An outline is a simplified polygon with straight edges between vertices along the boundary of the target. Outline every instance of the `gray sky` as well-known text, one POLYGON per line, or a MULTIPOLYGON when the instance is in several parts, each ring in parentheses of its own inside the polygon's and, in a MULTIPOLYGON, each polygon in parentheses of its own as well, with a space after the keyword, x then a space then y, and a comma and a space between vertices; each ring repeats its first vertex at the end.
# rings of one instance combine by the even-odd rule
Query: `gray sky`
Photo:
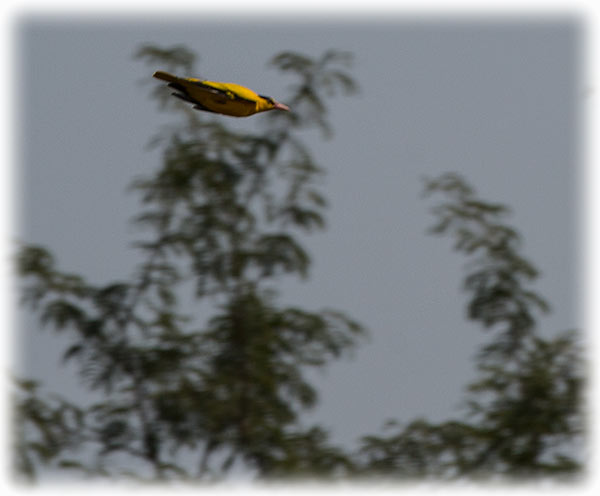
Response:
MULTIPOLYGON (((134 177, 151 173, 160 165, 160 153, 144 149, 149 139, 171 117, 160 113, 138 81, 155 71, 131 57, 140 44, 148 42, 163 46, 182 44, 199 53, 199 77, 240 83, 284 102, 290 79, 265 66, 269 59, 283 49, 318 56, 329 48, 351 51, 356 56, 352 72, 361 87, 360 95, 333 99, 330 109, 334 138, 324 143, 316 132, 307 134, 316 159, 328 172, 322 191, 330 202, 327 230, 303 239, 314 260, 308 282, 284 281, 281 300, 314 310, 326 306, 343 310, 366 326, 371 337, 359 346, 353 359, 338 362, 313 377, 322 399, 308 419, 328 426, 335 441, 352 444, 360 435, 376 432, 388 417, 406 421, 421 415, 437 421, 456 415, 463 388, 474 376, 472 356, 486 335, 464 319, 465 294, 461 294, 463 258, 451 251, 451 242, 425 234, 433 219, 429 213, 431 202, 421 198, 422 177, 453 171, 463 174, 483 199, 509 204, 513 212, 510 220, 524 236, 524 252, 543 273, 536 287, 552 303, 553 313, 541 321, 547 333, 582 326, 577 260, 579 256, 580 122, 578 117, 583 91, 580 73, 581 26, 575 18, 498 22, 409 19, 288 23, 284 17, 260 24, 253 20, 204 19, 199 15, 184 22, 114 17, 96 20, 27 18, 17 23, 18 153, 19 206, 18 239, 43 244, 57 256, 60 267, 100 283, 130 276, 139 257, 128 245, 142 235, 129 222, 139 207, 138 198, 125 190, 134 177)), ((67 396, 79 395, 76 379, 57 365, 61 341, 48 332, 38 333, 34 319, 23 317, 24 347, 17 366, 67 396)), ((254 130, 264 116, 259 115, 241 120, 217 117, 242 129, 254 130)))

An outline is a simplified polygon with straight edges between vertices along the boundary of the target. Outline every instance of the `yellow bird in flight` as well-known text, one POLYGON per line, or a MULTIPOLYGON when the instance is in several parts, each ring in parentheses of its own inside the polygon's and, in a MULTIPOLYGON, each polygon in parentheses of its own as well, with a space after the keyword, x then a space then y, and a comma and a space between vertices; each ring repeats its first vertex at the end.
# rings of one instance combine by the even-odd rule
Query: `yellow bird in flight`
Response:
POLYGON ((237 84, 208 81, 192 78, 182 78, 163 71, 156 71, 152 77, 169 82, 168 86, 176 91, 171 94, 182 100, 192 104, 195 109, 238 117, 250 116, 256 113, 276 109, 290 111, 289 107, 276 101, 271 97, 260 95, 245 87, 237 84))

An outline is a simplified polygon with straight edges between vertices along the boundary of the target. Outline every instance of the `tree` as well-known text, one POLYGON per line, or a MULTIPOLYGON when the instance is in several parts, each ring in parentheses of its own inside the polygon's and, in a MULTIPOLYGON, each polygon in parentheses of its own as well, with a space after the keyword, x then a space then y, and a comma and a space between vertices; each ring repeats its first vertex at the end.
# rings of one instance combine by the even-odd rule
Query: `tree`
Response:
POLYGON ((476 362, 480 377, 469 386, 465 405, 467 418, 435 424, 419 418, 403 427, 389 421, 387 429, 397 429, 391 436, 364 436, 359 457, 362 461, 362 473, 406 477, 460 478, 502 475, 514 478, 549 476, 556 477, 573 476, 581 471, 580 451, 584 432, 582 405, 583 371, 579 338, 573 330, 550 338, 542 337, 536 328, 536 313, 549 311, 549 306, 541 296, 527 287, 539 274, 533 265, 518 253, 520 237, 515 230, 500 220, 508 212, 506 207, 479 199, 472 188, 457 174, 445 174, 436 179, 426 181, 426 194, 442 193, 448 198, 432 209, 437 221, 431 231, 436 234, 450 234, 455 240, 454 248, 468 257, 468 270, 463 287, 470 296, 467 306, 468 317, 493 333, 493 339, 479 351, 476 362))
MULTIPOLYGON (((329 445, 326 432, 317 426, 305 427, 299 422, 301 413, 316 404, 317 393, 304 375, 308 367, 322 367, 354 346, 364 329, 341 312, 327 308, 318 312, 278 304, 277 282, 285 275, 307 276, 311 259, 296 236, 324 227, 325 199, 318 190, 319 167, 298 135, 300 130, 314 126, 329 134, 324 93, 353 93, 356 85, 343 68, 349 63, 349 55, 329 50, 319 59, 285 51, 271 61, 271 65, 296 77, 297 83, 288 101, 295 111, 269 116, 263 133, 240 133, 227 128, 224 120, 211 118, 169 98, 164 89, 155 94, 162 108, 179 112, 180 122, 159 134, 153 144, 164 148, 163 165, 154 175, 136 180, 131 188, 142 195, 143 209, 135 221, 150 232, 150 236, 136 244, 141 260, 131 277, 98 286, 87 282, 84 277, 58 270, 53 254, 41 246, 23 246, 17 261, 23 284, 24 303, 39 313, 41 323, 69 335, 71 342, 63 360, 75 362, 83 382, 102 397, 95 405, 76 407, 63 400, 60 407, 38 397, 36 388, 27 388, 16 403, 24 422, 39 420, 36 424, 43 435, 33 444, 23 435, 18 437, 18 469, 27 476, 35 477, 34 452, 45 454, 41 462, 52 460, 57 467, 79 468, 92 475, 128 475, 151 479, 190 478, 205 480, 224 477, 234 466, 260 477, 310 473, 327 476, 348 470, 352 462, 338 449, 329 445), (62 426, 61 408, 76 412, 77 426, 67 430, 76 448, 93 457, 88 463, 75 462, 54 442, 68 428, 62 426), (209 310, 196 313, 180 303, 186 290, 209 310)), ((153 66, 193 73, 194 55, 184 47, 164 48, 144 45, 135 55, 153 66)))

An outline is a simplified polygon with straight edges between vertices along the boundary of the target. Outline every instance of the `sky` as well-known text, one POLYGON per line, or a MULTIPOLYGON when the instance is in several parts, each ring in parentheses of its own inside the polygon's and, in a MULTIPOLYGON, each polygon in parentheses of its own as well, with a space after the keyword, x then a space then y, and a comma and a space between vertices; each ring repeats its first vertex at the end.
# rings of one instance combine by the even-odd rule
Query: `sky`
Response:
MULTIPOLYGON (((542 272, 535 287, 551 304, 553 312, 540 321, 545 334, 582 327, 580 266, 581 250, 582 133, 581 112, 586 90, 581 74, 583 27, 577 16, 482 19, 379 17, 338 21, 238 18, 194 16, 164 19, 128 17, 22 17, 15 24, 17 103, 16 241, 42 244, 56 255, 60 269, 85 275, 91 282, 102 283, 131 275, 139 258, 130 244, 142 235, 130 222, 141 204, 126 188, 136 176, 152 174, 160 165, 160 153, 147 149, 148 141, 168 119, 148 97, 154 69, 132 58, 140 44, 185 45, 199 55, 197 76, 207 79, 238 82, 284 102, 290 80, 266 65, 278 51, 290 50, 316 57, 332 47, 354 53, 352 73, 361 88, 357 96, 332 98, 329 112, 334 136, 324 141, 317 132, 306 134, 314 156, 327 172, 322 191, 330 202, 326 230, 303 239, 313 261, 308 281, 282 281, 281 301, 314 310, 329 306, 346 312, 368 329, 368 339, 360 342, 353 356, 311 376, 320 394, 319 406, 304 419, 325 425, 334 441, 353 448, 358 437, 378 432, 388 418, 406 422, 422 416, 434 421, 457 416, 465 385, 475 377, 472 358, 487 335, 464 319, 466 296, 460 291, 465 260, 451 249, 451 241, 428 235, 432 202, 422 197, 422 178, 450 171, 462 174, 484 200, 507 204, 511 209, 510 221, 524 237, 523 252, 542 272)), ((13 367, 28 376, 42 378, 47 387, 69 398, 85 397, 72 370, 60 366, 61 340, 47 330, 41 333, 33 317, 20 314, 20 348, 13 367)), ((264 115, 241 120, 221 119, 252 132, 264 115)))

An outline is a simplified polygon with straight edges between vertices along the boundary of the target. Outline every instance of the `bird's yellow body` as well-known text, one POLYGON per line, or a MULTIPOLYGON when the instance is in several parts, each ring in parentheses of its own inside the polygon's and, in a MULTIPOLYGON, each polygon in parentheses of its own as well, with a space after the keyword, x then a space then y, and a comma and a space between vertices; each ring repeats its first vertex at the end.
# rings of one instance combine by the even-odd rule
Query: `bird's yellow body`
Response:
POLYGON ((250 89, 234 83, 226 83, 209 81, 192 78, 183 78, 161 71, 156 71, 153 76, 157 78, 168 82, 170 87, 176 90, 173 95, 183 100, 193 104, 196 109, 232 116, 241 117, 252 115, 256 113, 274 109, 289 110, 287 106, 263 95, 259 95, 250 89))

